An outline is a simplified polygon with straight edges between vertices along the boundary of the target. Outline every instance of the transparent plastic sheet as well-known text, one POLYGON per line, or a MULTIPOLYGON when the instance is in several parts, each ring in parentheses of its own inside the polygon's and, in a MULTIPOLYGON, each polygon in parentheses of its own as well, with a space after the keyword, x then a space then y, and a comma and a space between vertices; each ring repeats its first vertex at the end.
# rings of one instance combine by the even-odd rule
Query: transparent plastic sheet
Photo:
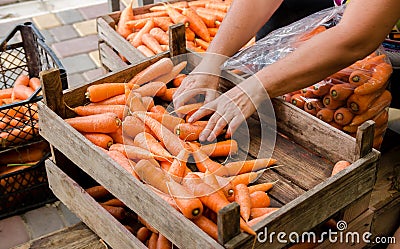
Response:
POLYGON ((229 70, 239 70, 245 73, 253 74, 284 57, 295 50, 300 44, 310 38, 312 34, 322 31, 320 27, 328 28, 336 25, 340 20, 345 8, 345 5, 326 9, 313 14, 289 25, 276 30, 272 32, 262 39, 256 42, 254 45, 242 50, 225 62, 222 69, 229 70))

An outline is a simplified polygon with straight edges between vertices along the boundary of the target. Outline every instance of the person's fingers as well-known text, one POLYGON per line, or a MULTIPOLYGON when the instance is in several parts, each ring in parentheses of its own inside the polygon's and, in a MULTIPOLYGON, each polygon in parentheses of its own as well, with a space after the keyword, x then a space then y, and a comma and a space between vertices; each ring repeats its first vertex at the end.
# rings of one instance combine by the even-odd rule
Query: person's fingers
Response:
POLYGON ((205 94, 205 96, 204 103, 206 104, 216 99, 218 96, 219 95, 217 91, 212 89, 213 90, 207 90, 205 94))
POLYGON ((223 115, 223 116, 219 118, 219 119, 214 127, 214 128, 209 135, 207 139, 208 142, 210 142, 214 141, 217 137, 217 136, 221 134, 223 130, 229 122, 231 118, 229 116, 223 115))
POLYGON ((212 106, 215 106, 211 103, 210 103, 208 104, 207 104, 198 109, 195 113, 192 114, 188 120, 189 123, 195 122, 203 117, 208 115, 212 113, 217 109, 212 106))
POLYGON ((227 139, 232 137, 232 135, 238 128, 242 123, 244 121, 243 117, 239 116, 237 116, 233 118, 229 124, 228 129, 225 135, 226 140, 227 139))
POLYGON ((199 137, 199 141, 203 142, 206 141, 210 134, 213 130, 220 117, 222 117, 217 113, 215 111, 213 115, 211 115, 210 119, 209 119, 207 124, 203 131, 201 132, 199 137))
POLYGON ((177 109, 182 106, 189 100, 195 96, 202 93, 202 91, 198 90, 188 90, 190 91, 185 91, 183 92, 179 95, 178 96, 176 92, 174 95, 173 100, 174 108, 177 109))

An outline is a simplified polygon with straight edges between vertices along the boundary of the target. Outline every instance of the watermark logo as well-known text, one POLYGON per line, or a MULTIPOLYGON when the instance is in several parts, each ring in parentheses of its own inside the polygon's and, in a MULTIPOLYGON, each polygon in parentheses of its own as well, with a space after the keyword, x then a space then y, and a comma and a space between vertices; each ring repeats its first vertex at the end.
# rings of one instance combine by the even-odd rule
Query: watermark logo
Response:
POLYGON ((284 244, 291 243, 321 243, 327 240, 331 243, 335 243, 358 244, 362 243, 373 244, 395 244, 396 242, 395 237, 378 237, 380 236, 373 237, 373 233, 367 232, 361 233, 353 231, 346 231, 348 227, 347 221, 339 220, 336 225, 337 231, 330 229, 321 233, 312 232, 312 231, 300 233, 296 232, 287 233, 285 232, 274 232, 276 231, 269 232, 267 227, 262 231, 257 234, 257 238, 258 242, 263 243, 272 243, 276 242, 284 244))

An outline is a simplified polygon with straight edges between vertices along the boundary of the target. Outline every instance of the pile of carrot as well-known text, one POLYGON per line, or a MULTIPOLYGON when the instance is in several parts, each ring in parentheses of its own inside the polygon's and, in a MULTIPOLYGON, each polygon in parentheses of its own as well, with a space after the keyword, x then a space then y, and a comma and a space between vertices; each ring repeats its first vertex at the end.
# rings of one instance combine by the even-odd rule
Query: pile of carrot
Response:
POLYGON ((213 0, 199 0, 197 1, 184 1, 176 2, 171 4, 157 5, 150 8, 148 13, 140 14, 135 14, 132 8, 132 1, 121 13, 120 18, 117 24, 116 31, 147 57, 151 57, 168 49, 169 38, 168 33, 169 26, 180 23, 186 24, 186 34, 187 48, 197 52, 204 52, 215 35, 230 6, 231 1, 213 0))
POLYGON ((18 76, 11 88, 0 89, 0 147, 4 148, 20 144, 34 138, 34 136, 38 134, 37 123, 38 125, 38 116, 36 103, 23 104, 8 108, 7 105, 17 103, 29 99, 40 86, 40 80, 34 77, 30 78, 27 75, 23 74, 18 76))
POLYGON ((272 158, 263 158, 252 160, 224 163, 220 163, 221 159, 229 157, 238 153, 238 143, 234 140, 224 140, 205 145, 198 141, 199 135, 209 121, 203 120, 192 123, 186 121, 191 114, 203 105, 202 103, 188 104, 170 112, 164 107, 172 101, 172 94, 186 76, 183 72, 187 62, 173 63, 171 59, 164 58, 146 68, 124 83, 105 83, 88 86, 86 96, 90 103, 84 106, 70 107, 78 116, 64 120, 79 131, 137 179, 141 181, 159 196, 197 225, 212 237, 217 239, 216 216, 219 210, 234 201, 241 205, 241 229, 245 232, 256 235, 250 227, 278 208, 269 207, 270 201, 267 191, 274 186, 274 182, 253 184, 265 170, 277 161, 272 158), (110 137, 103 141, 101 137, 110 137))
POLYGON ((375 130, 373 147, 379 149, 382 143, 388 122, 388 108, 391 102, 392 97, 389 91, 385 90, 390 76, 392 72, 392 68, 388 61, 385 54, 379 54, 375 52, 361 60, 360 60, 310 87, 281 96, 284 100, 291 103, 322 120, 339 129, 355 137, 358 127, 367 120, 373 120, 375 123, 375 130))

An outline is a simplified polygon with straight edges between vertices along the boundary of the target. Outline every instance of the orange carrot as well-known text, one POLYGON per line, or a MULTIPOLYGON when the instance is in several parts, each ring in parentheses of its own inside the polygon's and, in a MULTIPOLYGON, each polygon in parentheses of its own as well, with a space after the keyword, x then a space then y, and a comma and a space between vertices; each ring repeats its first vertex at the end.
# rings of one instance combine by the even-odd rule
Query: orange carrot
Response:
POLYGON ((251 208, 251 210, 250 217, 251 215, 252 219, 257 218, 262 216, 267 217, 263 215, 269 214, 279 209, 279 208, 268 207, 266 208, 251 208))
POLYGON ((173 79, 172 84, 174 87, 178 87, 180 86, 182 82, 187 76, 186 74, 179 74, 173 79))
POLYGON ((154 100, 153 98, 149 96, 146 96, 142 98, 143 105, 146 109, 146 111, 149 111, 153 106, 154 108, 154 100))
POLYGON ((30 80, 28 75, 22 74, 18 76, 13 85, 13 87, 20 85, 27 86, 29 86, 29 82, 30 80))
POLYGON ((128 159, 124 154, 119 151, 107 151, 106 154, 107 154, 114 160, 123 168, 133 175, 135 178, 139 179, 139 177, 134 170, 134 168, 136 165, 136 163, 128 159))
POLYGON ((231 178, 231 182, 233 186, 235 186, 242 183, 243 184, 248 185, 257 179, 259 175, 259 173, 255 172, 248 172, 250 173, 246 173, 240 174, 231 178))
POLYGON ((135 167, 135 171, 139 176, 142 181, 146 183, 167 194, 169 193, 167 185, 168 180, 164 172, 158 167, 154 165, 154 164, 147 160, 142 159, 137 163, 135 167))
POLYGON ((192 103, 194 104, 190 104, 184 105, 175 110, 176 113, 185 114, 187 114, 192 111, 198 109, 204 105, 204 103, 192 103))
MULTIPOLYGON (((165 160, 165 158, 161 156, 159 156, 153 153, 146 149, 144 149, 135 145, 124 145, 122 149, 123 149, 123 151, 129 159, 137 160, 142 159, 151 160, 149 159, 165 160)), ((110 147, 110 150, 113 150, 114 145, 110 147)), ((121 149, 122 148, 117 149, 120 151, 121 149)))
POLYGON ((208 43, 207 41, 197 38, 194 39, 195 44, 199 46, 205 50, 207 50, 209 45, 209 41, 208 43))
POLYGON ((182 123, 177 125, 174 130, 174 133, 179 136, 182 140, 187 141, 191 141, 198 140, 200 134, 204 129, 208 123, 208 121, 195 121, 197 122, 189 123, 182 123))
POLYGON ((165 114, 167 113, 167 111, 163 106, 159 105, 156 105, 152 107, 149 111, 151 112, 165 114))
POLYGON ((136 234, 136 236, 140 241, 144 243, 151 235, 152 233, 150 230, 145 227, 140 227, 142 228, 139 228, 136 234))
POLYGON ((77 115, 82 116, 87 116, 97 114, 109 113, 113 113, 117 115, 118 118, 122 120, 124 116, 124 112, 125 106, 123 105, 90 105, 86 106, 78 106, 72 109, 77 115))
POLYGON ((88 104, 90 105, 125 105, 126 103, 126 101, 125 94, 121 94, 105 99, 105 100, 93 103, 88 104))
POLYGON ((168 13, 165 11, 159 11, 155 12, 151 12, 137 15, 135 15, 133 19, 135 20, 144 19, 150 19, 164 17, 168 17, 168 13))
POLYGON ((16 99, 25 100, 32 96, 34 92, 35 91, 31 88, 23 85, 16 85, 13 87, 12 96, 11 98, 14 100, 16 99))
POLYGON ((325 95, 322 102, 323 102, 324 106, 328 109, 334 110, 340 107, 345 105, 346 101, 344 100, 337 100, 333 99, 331 95, 325 95))
POLYGON ((351 123, 352 119, 353 119, 354 115, 350 109, 345 107, 344 107, 337 109, 334 114, 334 119, 336 123, 343 126, 351 123))
POLYGON ((337 84, 331 87, 330 91, 330 95, 332 98, 333 99, 337 101, 342 101, 346 100, 349 96, 353 94, 354 90, 354 88, 351 84, 347 83, 343 83, 345 84, 337 84))
POLYGON ((126 137, 134 138, 135 136, 141 132, 145 131, 149 133, 152 131, 139 119, 135 116, 129 116, 127 117, 126 117, 122 124, 122 126, 123 136, 126 137))
POLYGON ((188 41, 192 41, 192 43, 195 39, 195 34, 188 26, 185 30, 186 40, 188 41))
MULTIPOLYGON (((170 7, 177 8, 178 10, 182 8, 188 7, 188 3, 185 1, 179 1, 181 2, 169 3, 168 3, 170 7)), ((164 11, 166 10, 166 6, 164 5, 158 5, 151 7, 149 10, 153 12, 156 11, 164 11)))
POLYGON ((204 13, 204 14, 215 15, 217 19, 217 21, 222 22, 222 21, 225 17, 226 16, 226 12, 220 11, 220 10, 204 8, 197 8, 196 10, 196 14, 197 13, 200 15, 204 13))
POLYGON ((147 33, 142 35, 142 43, 148 47, 150 49, 156 54, 164 52, 160 44, 151 34, 147 33))
POLYGON ((96 200, 100 200, 106 198, 110 196, 110 192, 104 187, 99 185, 100 186, 95 186, 85 189, 85 190, 90 196, 96 200))
POLYGON ((162 100, 170 102, 173 100, 173 96, 177 89, 178 88, 167 88, 164 95, 160 97, 162 100))
POLYGON ((168 170, 168 173, 175 178, 177 182, 181 182, 181 178, 182 180, 185 175, 187 166, 186 165, 189 155, 188 151, 185 149, 179 152, 179 153, 170 166, 168 170))
POLYGON ((155 233, 153 232, 149 239, 147 247, 149 248, 147 249, 157 249, 157 245, 158 237, 159 237, 158 233, 155 233))
POLYGON ((195 0, 197 1, 192 1, 188 2, 189 7, 202 7, 204 8, 207 2, 208 4, 209 0, 195 0))
POLYGON ((159 81, 165 83, 165 84, 171 81, 186 67, 187 63, 187 61, 183 61, 174 66, 172 70, 168 73, 161 76, 155 79, 155 81, 159 81))
POLYGON ((250 194, 256 191, 260 191, 265 192, 269 190, 274 187, 275 182, 265 182, 267 183, 262 183, 254 185, 248 187, 249 189, 250 194))
POLYGON ((224 157, 237 154, 238 150, 238 145, 236 141, 237 140, 224 140, 226 141, 221 141, 216 143, 204 145, 203 144, 200 148, 205 154, 211 157, 224 157))
MULTIPOLYGON (((125 25, 126 27, 132 30, 139 29, 143 28, 149 19, 150 18, 144 18, 146 19, 130 20, 125 23, 125 25)), ((128 35, 129 36, 125 38, 128 40, 132 40, 130 39, 134 38, 130 36, 134 34, 135 33, 132 33, 128 35)))
POLYGON ((340 171, 346 168, 351 165, 351 163, 347 161, 341 160, 343 161, 340 161, 336 162, 334 166, 331 174, 332 176, 336 174, 340 171))
POLYGON ((92 85, 87 88, 86 97, 92 102, 97 102, 102 101, 115 96, 125 93, 125 84, 123 83, 104 83, 102 84, 92 85))
POLYGON ((216 224, 212 221, 204 216, 201 216, 194 220, 193 221, 194 223, 206 233, 216 240, 218 240, 218 229, 216 224))
POLYGON ((200 149, 197 145, 193 144, 189 144, 193 151, 192 150, 192 155, 196 164, 197 167, 200 172, 206 172, 207 170, 216 175, 223 176, 227 176, 228 172, 224 166, 223 166, 219 163, 212 160, 202 151, 200 149))
POLYGON ((129 95, 126 99, 127 99, 126 105, 131 113, 136 112, 142 112, 147 111, 147 107, 144 105, 142 95, 139 93, 135 91, 131 91, 129 95))
POLYGON ((116 114, 112 113, 106 113, 102 114, 97 114, 93 115, 64 119, 67 123, 77 130, 81 132, 91 132, 108 133, 116 131, 121 125, 121 121, 116 114))
POLYGON ((151 57, 155 55, 155 53, 149 48, 145 45, 138 45, 140 46, 136 47, 141 53, 147 57, 151 57))
POLYGON ((359 69, 360 70, 355 70, 350 74, 349 78, 349 82, 353 87, 359 86, 365 83, 370 79, 372 75, 370 71, 359 69))
POLYGON ((161 123, 147 115, 142 113, 136 113, 136 116, 150 128, 156 136, 158 140, 160 140, 165 145, 167 149, 171 154, 175 156, 179 154, 180 151, 184 149, 184 142, 173 134, 170 130, 165 128, 161 123))
POLYGON ((116 198, 112 198, 114 199, 111 199, 101 203, 103 205, 105 205, 117 207, 126 207, 126 206, 123 202, 116 198))
POLYGON ((107 149, 113 144, 113 140, 109 135, 98 133, 84 133, 83 135, 90 141, 94 144, 105 149, 107 149))
POLYGON ((375 67, 374 71, 372 74, 371 78, 365 83, 357 87, 354 91, 356 94, 363 95, 370 94, 380 89, 384 88, 393 70, 391 65, 387 63, 381 63, 375 67))
POLYGON ((141 223, 148 229, 153 233, 158 234, 158 231, 151 225, 140 216, 137 217, 137 218, 140 223, 141 223))
POLYGON ((7 147, 13 144, 17 144, 21 142, 27 141, 33 138, 34 134, 38 134, 38 130, 37 125, 34 127, 30 126, 26 126, 22 128, 19 127, 15 127, 10 130, 6 131, 0 133, 0 147, 7 147))
POLYGON ((273 212, 277 210, 278 209, 272 208, 268 208, 269 210, 273 209, 272 210, 271 212, 266 211, 266 213, 261 216, 260 216, 256 218, 254 218, 247 223, 250 227, 252 227, 259 222, 263 220, 273 212))
POLYGON ((383 89, 367 95, 361 95, 355 94, 351 95, 347 101, 347 107, 351 109, 351 111, 355 114, 359 114, 363 113, 369 109, 374 103, 374 102, 382 93, 384 89, 383 89))
POLYGON ((325 31, 326 29, 326 27, 322 25, 319 25, 319 26, 312 30, 306 33, 299 38, 299 41, 304 41, 308 40, 314 36, 320 33, 325 31))
POLYGON ((190 25, 189 26, 192 31, 198 36, 202 39, 207 42, 210 42, 210 35, 207 28, 206 24, 204 23, 202 19, 193 9, 189 8, 184 8, 182 12, 182 14, 186 16, 189 21, 190 25))
POLYGON ((330 89, 333 85, 331 82, 323 80, 317 83, 312 86, 314 90, 313 89, 313 94, 321 97, 329 93, 330 89))
POLYGON ((29 86, 29 87, 33 89, 34 91, 38 89, 40 86, 41 88, 41 83, 39 78, 33 77, 31 79, 30 77, 29 86))
POLYGON ((208 2, 205 6, 205 8, 212 9, 221 10, 219 11, 227 12, 230 6, 230 4, 223 2, 208 2))
POLYGON ((240 206, 240 214, 245 221, 248 222, 250 215, 251 203, 249 190, 247 186, 243 184, 239 184, 235 186, 235 202, 237 202, 240 206))
POLYGON ((254 171, 258 171, 259 170, 264 169, 276 163, 277 161, 276 159, 270 158, 258 158, 260 159, 256 159, 244 161, 240 161, 232 162, 228 163, 224 166, 228 172, 230 176, 235 175, 247 173, 254 171))
POLYGON ((316 117, 322 120, 323 121, 328 123, 333 121, 334 117, 334 114, 335 110, 333 110, 326 108, 324 108, 320 110, 316 115, 316 117))
POLYGON ((160 28, 156 27, 150 30, 150 35, 151 35, 157 40, 159 44, 166 45, 170 44, 169 43, 169 39, 168 35, 160 28))
POLYGON ((123 133, 122 126, 120 126, 117 130, 117 131, 110 133, 107 134, 112 138, 114 143, 117 143, 124 144, 125 136, 124 138, 123 133))
POLYGON ((133 1, 134 0, 132 0, 126 8, 121 12, 120 18, 118 22, 116 31, 122 36, 126 39, 128 35, 132 33, 132 29, 127 26, 126 23, 127 22, 134 19, 134 15, 132 7, 133 1))
POLYGON ((377 67, 379 64, 384 63, 385 63, 386 55, 384 54, 380 54, 382 55, 375 55, 366 57, 366 58, 355 63, 355 65, 357 65, 360 67, 365 70, 371 70, 377 67))
POLYGON ((176 182, 172 180, 166 183, 169 190, 170 194, 174 200, 175 200, 178 207, 184 216, 190 219, 194 219, 198 217, 202 214, 203 208, 202 202, 191 193, 183 186, 176 182))
POLYGON ((300 94, 294 94, 291 98, 291 103, 299 108, 303 109, 304 108, 305 100, 307 99, 300 94))
POLYGON ((388 112, 387 110, 383 110, 374 117, 373 120, 375 122, 375 126, 377 127, 384 126, 382 125, 387 124, 388 120, 388 112))
POLYGON ((129 82, 129 83, 134 84, 141 85, 154 79, 164 74, 168 73, 173 69, 174 65, 171 59, 169 58, 163 58, 161 59, 155 63, 149 66, 133 77, 129 82))
POLYGON ((171 115, 167 113, 157 113, 147 112, 146 115, 156 120, 162 124, 163 126, 172 131, 174 131, 174 130, 176 126, 181 124, 185 121, 181 118, 174 116, 171 115))
POLYGON ((264 208, 269 206, 270 204, 270 199, 267 193, 266 193, 262 191, 256 191, 250 194, 251 203, 251 207, 254 208, 264 208))
POLYGON ((138 93, 143 97, 148 96, 152 97, 157 96, 161 96, 165 94, 166 88, 165 83, 158 81, 154 81, 143 85, 137 89, 133 90, 134 92, 138 93))
POLYGON ((172 249, 173 245, 164 235, 160 234, 159 234, 157 242, 157 244, 156 248, 159 249, 172 249))
POLYGON ((168 151, 164 149, 164 147, 160 145, 158 141, 150 134, 145 132, 140 132, 142 133, 137 134, 134 139, 134 144, 137 146, 147 150, 156 155, 159 156, 160 160, 164 161, 169 159, 170 161, 172 157, 172 156, 168 151))
POLYGON ((185 27, 189 26, 189 19, 174 8, 168 5, 166 5, 166 10, 168 14, 168 15, 175 24, 182 23, 186 26, 185 27))
MULTIPOLYGON (((160 28, 165 32, 168 31, 169 27, 170 26, 174 25, 174 24, 169 17, 155 17, 153 19, 155 26, 159 27, 160 28)), ((169 42, 169 39, 168 40, 169 42)))
POLYGON ((142 39, 143 35, 149 33, 152 28, 154 28, 154 23, 152 19, 150 19, 145 25, 143 28, 138 31, 138 32, 134 37, 131 42, 131 43, 134 47, 138 47, 138 46, 143 44, 142 39))
POLYGON ((210 34, 211 37, 213 37, 217 34, 218 28, 215 28, 211 27, 209 28, 208 29, 208 30, 210 34))
POLYGON ((12 93, 13 89, 14 88, 8 88, 4 89, 0 89, 0 99, 2 99, 11 98, 12 93))

